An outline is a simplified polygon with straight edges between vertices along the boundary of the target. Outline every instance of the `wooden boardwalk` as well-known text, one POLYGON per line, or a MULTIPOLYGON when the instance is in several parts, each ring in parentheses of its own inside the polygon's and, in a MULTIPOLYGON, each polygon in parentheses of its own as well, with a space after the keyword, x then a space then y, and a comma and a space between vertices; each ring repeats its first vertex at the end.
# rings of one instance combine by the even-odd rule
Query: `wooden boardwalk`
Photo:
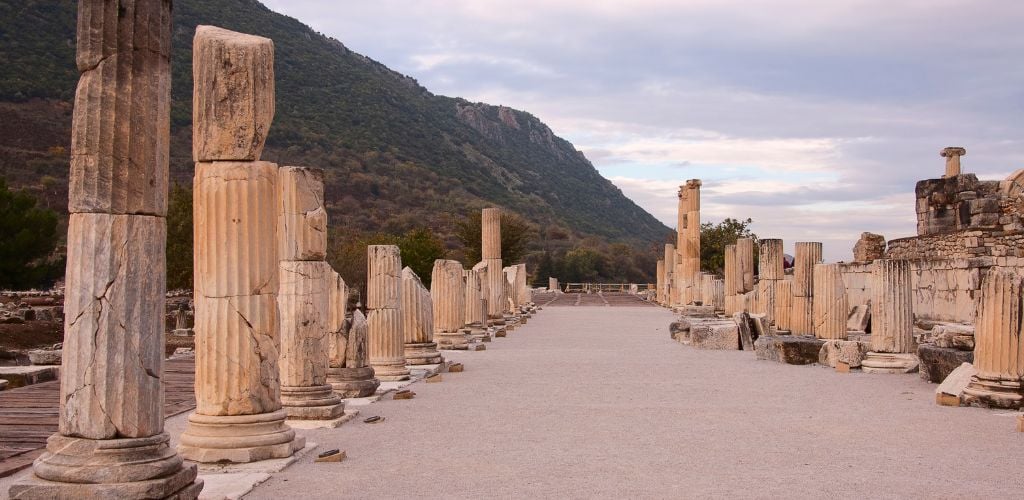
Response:
MULTIPOLYGON (((31 465, 33 460, 42 453, 48 437, 57 431, 58 425, 59 391, 59 381, 53 381, 0 392, 0 478, 12 474, 31 465)), ((185 412, 195 407, 194 388, 194 360, 179 359, 166 361, 164 374, 165 394, 164 418, 185 412)))

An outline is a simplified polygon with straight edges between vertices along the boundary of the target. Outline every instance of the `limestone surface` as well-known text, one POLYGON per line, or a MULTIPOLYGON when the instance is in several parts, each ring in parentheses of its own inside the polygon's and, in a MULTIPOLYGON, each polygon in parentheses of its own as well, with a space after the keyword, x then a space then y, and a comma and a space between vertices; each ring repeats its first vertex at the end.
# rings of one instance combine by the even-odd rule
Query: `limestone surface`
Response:
POLYGON ((196 162, 220 160, 259 160, 275 113, 274 84, 274 47, 271 39, 239 33, 211 26, 197 26, 193 44, 193 73, 194 89, 193 112, 193 155, 196 162))
POLYGON ((326 259, 327 245, 327 215, 323 200, 324 185, 322 169, 303 167, 283 167, 279 170, 278 191, 279 214, 278 229, 280 234, 278 241, 280 245, 279 256, 281 260, 299 261, 303 260, 314 261, 326 259))
POLYGON ((843 281, 841 269, 839 264, 816 264, 814 268, 814 287, 815 295, 813 299, 813 328, 815 336, 822 339, 837 340, 844 340, 847 336, 848 305, 845 285, 843 281))

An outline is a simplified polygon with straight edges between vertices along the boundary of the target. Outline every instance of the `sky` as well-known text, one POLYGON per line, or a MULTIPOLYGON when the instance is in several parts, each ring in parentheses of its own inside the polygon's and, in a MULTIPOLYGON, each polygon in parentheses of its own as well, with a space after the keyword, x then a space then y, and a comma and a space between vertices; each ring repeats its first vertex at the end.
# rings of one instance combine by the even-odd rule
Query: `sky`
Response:
POLYGON ((822 241, 826 261, 851 260, 853 246, 862 231, 876 232, 892 239, 916 235, 914 185, 918 180, 941 177, 945 164, 938 151, 947 146, 964 146, 963 171, 985 179, 1002 179, 1024 166, 1024 3, 1012 0, 805 0, 376 0, 372 2, 316 0, 264 0, 271 9, 296 18, 354 50, 414 78, 431 92, 529 111, 582 151, 598 170, 638 204, 667 225, 675 228, 678 186, 687 179, 702 178, 702 221, 716 223, 725 218, 753 219, 752 229, 762 238, 783 238, 790 255, 795 241, 822 241))

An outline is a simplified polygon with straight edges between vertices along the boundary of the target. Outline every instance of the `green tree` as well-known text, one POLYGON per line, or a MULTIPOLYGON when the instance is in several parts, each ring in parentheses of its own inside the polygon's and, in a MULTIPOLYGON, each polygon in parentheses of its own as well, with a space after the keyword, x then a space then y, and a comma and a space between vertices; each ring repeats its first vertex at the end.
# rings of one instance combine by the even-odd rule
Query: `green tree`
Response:
POLYGON ((58 219, 54 211, 37 207, 37 199, 24 191, 15 191, 8 189, 6 179, 0 178, 0 288, 25 289, 49 285, 62 275, 65 260, 52 258, 58 239, 57 229, 58 219))
MULTIPOLYGON (((501 228, 501 254, 503 263, 507 265, 522 262, 528 246, 535 238, 536 231, 526 220, 517 215, 502 211, 500 220, 501 228)), ((476 211, 470 216, 455 222, 455 235, 463 246, 463 265, 470 267, 482 260, 482 215, 480 211, 476 211)))
POLYGON ((166 262, 167 274, 167 286, 168 290, 193 289, 193 196, 192 191, 175 183, 169 192, 167 218, 166 262))
POLYGON ((566 282, 598 282, 603 280, 599 279, 605 274, 606 258, 603 254, 591 248, 585 247, 578 247, 567 252, 562 262, 563 276, 566 282))
POLYGON ((757 241, 757 235, 752 232, 749 227, 752 223, 752 219, 748 218, 744 220, 728 218, 715 225, 709 222, 701 224, 701 270, 723 275, 725 247, 735 243, 738 238, 751 238, 757 241))
POLYGON ((407 232, 397 243, 400 249, 403 266, 408 266, 419 276, 425 287, 430 288, 433 267, 435 260, 444 259, 447 253, 443 242, 432 230, 425 228, 418 228, 407 232))

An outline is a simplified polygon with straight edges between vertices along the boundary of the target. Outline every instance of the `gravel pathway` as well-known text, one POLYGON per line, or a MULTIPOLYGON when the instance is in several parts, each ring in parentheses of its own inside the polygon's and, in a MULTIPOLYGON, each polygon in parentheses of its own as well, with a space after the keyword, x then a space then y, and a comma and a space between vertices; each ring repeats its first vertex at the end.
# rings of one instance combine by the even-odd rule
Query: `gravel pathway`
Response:
POLYGON ((1022 498, 1024 487, 1024 434, 1016 433, 1013 413, 935 406, 933 388, 915 375, 839 374, 819 366, 790 366, 755 360, 751 352, 697 350, 671 341, 666 328, 673 316, 666 310, 646 307, 562 307, 545 309, 509 337, 491 342, 486 351, 451 355, 467 365, 464 373, 445 374, 442 384, 414 384, 415 400, 383 401, 363 408, 361 418, 334 430, 302 431, 323 449, 345 449, 349 458, 341 463, 315 464, 310 455, 257 488, 246 498, 556 498, 701 497, 1022 498), (361 423, 370 414, 387 417, 378 425, 361 423))

